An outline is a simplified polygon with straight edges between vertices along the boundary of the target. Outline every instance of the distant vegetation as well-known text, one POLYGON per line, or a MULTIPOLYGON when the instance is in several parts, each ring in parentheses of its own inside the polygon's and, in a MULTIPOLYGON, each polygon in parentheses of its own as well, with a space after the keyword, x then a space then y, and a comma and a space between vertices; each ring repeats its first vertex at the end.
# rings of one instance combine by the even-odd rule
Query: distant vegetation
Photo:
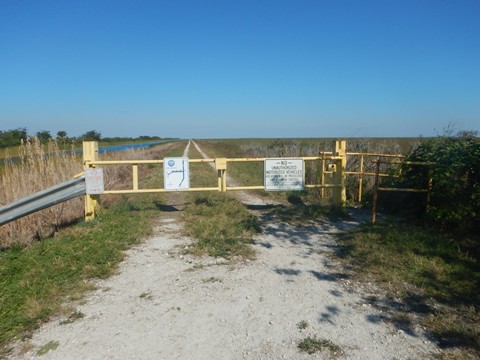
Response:
POLYGON ((24 143, 29 139, 36 137, 41 143, 45 143, 51 140, 56 140, 62 143, 69 143, 77 141, 99 141, 107 143, 114 143, 134 141, 150 142, 163 140, 168 138, 162 138, 158 136, 140 136, 135 138, 129 137, 102 137, 102 135, 99 131, 93 130, 88 131, 77 137, 68 136, 67 132, 62 130, 53 135, 50 131, 46 130, 39 131, 34 134, 28 134, 27 128, 17 128, 19 129, 7 130, 0 130, 0 147, 9 147, 18 146, 24 143))

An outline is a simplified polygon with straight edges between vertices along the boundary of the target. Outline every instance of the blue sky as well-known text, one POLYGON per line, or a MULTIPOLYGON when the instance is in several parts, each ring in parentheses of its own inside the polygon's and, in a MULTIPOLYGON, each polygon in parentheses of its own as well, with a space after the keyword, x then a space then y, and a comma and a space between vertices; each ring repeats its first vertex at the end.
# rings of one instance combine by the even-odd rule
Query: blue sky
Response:
POLYGON ((441 133, 443 128, 452 123, 458 130, 480 130, 480 0, 384 0, 378 1, 314 0, 130 1, 114 0, 108 1, 0 0, 0 130, 26 127, 30 133, 42 130, 64 130, 72 137, 94 129, 106 136, 158 135, 187 138, 272 137, 432 136, 441 133))

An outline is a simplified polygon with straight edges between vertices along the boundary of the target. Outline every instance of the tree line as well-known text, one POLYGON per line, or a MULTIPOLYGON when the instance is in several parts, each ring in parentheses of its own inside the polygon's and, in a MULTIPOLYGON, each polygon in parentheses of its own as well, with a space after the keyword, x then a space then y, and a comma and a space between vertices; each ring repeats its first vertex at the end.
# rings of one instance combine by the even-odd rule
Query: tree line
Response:
POLYGON ((39 131, 32 135, 29 135, 26 128, 17 128, 19 129, 6 130, 4 131, 0 130, 0 147, 8 147, 21 145, 33 137, 37 137, 43 144, 51 140, 55 140, 66 143, 66 142, 83 141, 101 141, 105 142, 126 141, 132 140, 151 141, 162 140, 163 138, 156 136, 141 136, 136 138, 110 137, 102 137, 102 134, 96 130, 90 130, 77 137, 68 136, 67 132, 63 130, 58 131, 54 136, 49 130, 43 130, 39 131))

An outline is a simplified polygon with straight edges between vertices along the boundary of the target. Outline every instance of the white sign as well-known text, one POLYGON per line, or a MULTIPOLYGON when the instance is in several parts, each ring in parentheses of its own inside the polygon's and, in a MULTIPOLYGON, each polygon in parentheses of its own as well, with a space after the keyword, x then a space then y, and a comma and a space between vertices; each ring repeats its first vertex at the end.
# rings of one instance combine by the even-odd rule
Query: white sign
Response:
POLYGON ((303 190, 304 186, 304 159, 294 159, 282 158, 280 159, 266 159, 264 168, 265 172, 265 190, 276 191, 303 190))
POLYGON ((188 157, 175 157, 173 158, 164 158, 164 186, 165 190, 173 191, 177 190, 190 189, 189 172, 189 161, 188 157))
POLYGON ((104 182, 103 169, 99 168, 86 168, 85 171, 86 193, 90 195, 99 194, 104 193, 104 182))

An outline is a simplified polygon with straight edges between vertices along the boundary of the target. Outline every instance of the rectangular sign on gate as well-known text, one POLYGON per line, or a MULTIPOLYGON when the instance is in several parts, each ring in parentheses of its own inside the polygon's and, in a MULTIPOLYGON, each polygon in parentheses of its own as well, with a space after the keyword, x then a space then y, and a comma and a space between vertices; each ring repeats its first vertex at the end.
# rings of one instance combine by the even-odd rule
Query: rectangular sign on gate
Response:
POLYGON ((280 159, 266 159, 264 167, 265 181, 265 190, 271 191, 303 190, 305 181, 304 170, 304 160, 300 159, 278 158, 280 159))
POLYGON ((86 194, 92 195, 97 194, 104 194, 104 182, 103 169, 99 168, 86 168, 85 172, 86 194))
POLYGON ((165 158, 163 163, 164 167, 164 189, 171 191, 181 190, 185 190, 190 188, 189 175, 189 161, 188 157, 174 157, 170 158, 165 158))

